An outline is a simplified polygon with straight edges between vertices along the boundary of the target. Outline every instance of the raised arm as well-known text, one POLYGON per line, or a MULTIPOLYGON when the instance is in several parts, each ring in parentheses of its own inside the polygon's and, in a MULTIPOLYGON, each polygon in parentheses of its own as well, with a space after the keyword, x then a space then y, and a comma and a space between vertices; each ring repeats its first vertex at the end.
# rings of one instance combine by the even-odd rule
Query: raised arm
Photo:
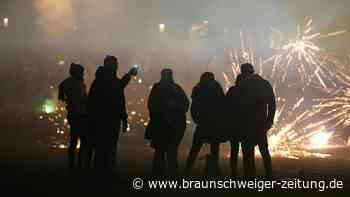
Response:
POLYGON ((131 75, 132 76, 130 73, 130 72, 126 74, 125 74, 120 81, 121 81, 121 85, 123 89, 128 85, 131 79, 131 75))
POLYGON ((123 76, 121 80, 121 84, 123 89, 127 86, 130 81, 132 76, 136 76, 138 72, 139 71, 135 68, 132 68, 128 73, 123 76))

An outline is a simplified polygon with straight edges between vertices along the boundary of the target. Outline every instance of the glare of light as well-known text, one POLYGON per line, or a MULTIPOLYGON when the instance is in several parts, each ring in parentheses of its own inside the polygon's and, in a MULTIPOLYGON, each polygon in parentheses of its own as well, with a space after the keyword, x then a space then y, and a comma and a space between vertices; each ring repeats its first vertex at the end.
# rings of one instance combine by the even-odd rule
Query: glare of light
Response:
POLYGON ((138 79, 138 83, 142 84, 140 83, 142 83, 142 79, 140 79, 142 78, 138 79))
POLYGON ((3 21, 3 23, 4 27, 8 27, 9 21, 9 19, 8 18, 4 18, 3 21))
POLYGON ((81 145, 81 142, 79 138, 77 144, 76 148, 79 149, 80 149, 81 145))
POLYGON ((51 113, 55 112, 55 107, 54 102, 50 100, 46 100, 43 106, 42 107, 43 112, 47 114, 51 114, 51 113))
POLYGON ((136 115, 136 113, 137 112, 133 111, 132 110, 131 115, 136 115))
POLYGON ((64 144, 61 144, 57 147, 60 149, 66 149, 68 147, 64 144))
POLYGON ((59 60, 58 63, 58 65, 63 66, 65 63, 65 61, 63 60, 59 60))
POLYGON ((331 139, 332 133, 321 132, 315 135, 310 139, 310 143, 315 146, 323 146, 328 144, 330 137, 331 139))
POLYGON ((166 26, 165 24, 159 24, 159 32, 165 32, 166 26))

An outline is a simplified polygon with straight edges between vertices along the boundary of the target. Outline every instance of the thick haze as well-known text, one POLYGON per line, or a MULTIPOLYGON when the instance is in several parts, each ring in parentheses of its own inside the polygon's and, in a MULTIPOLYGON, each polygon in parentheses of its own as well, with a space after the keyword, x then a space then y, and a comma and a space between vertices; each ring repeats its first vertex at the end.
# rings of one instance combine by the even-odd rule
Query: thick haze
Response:
MULTIPOLYGON (((350 1, 345 0, 206 0, 0 0, 0 88, 2 92, 0 99, 0 113, 4 130, 13 135, 13 126, 26 131, 24 139, 28 136, 37 136, 32 119, 37 120, 43 100, 52 94, 51 84, 55 88, 59 82, 66 77, 70 62, 82 63, 87 69, 87 85, 91 82, 97 65, 102 63, 103 57, 107 54, 118 55, 122 73, 133 64, 140 64, 142 69, 141 77, 145 76, 143 85, 147 88, 159 79, 159 70, 164 67, 174 67, 176 80, 189 92, 198 80, 201 73, 207 70, 214 71, 223 85, 222 71, 228 68, 231 62, 223 60, 216 61, 215 57, 225 57, 224 48, 240 48, 240 31, 244 32, 253 42, 257 55, 265 56, 269 51, 270 26, 279 29, 287 37, 295 36, 297 24, 306 24, 309 19, 313 19, 315 30, 324 33, 347 29, 347 33, 331 38, 317 40, 316 44, 328 50, 332 55, 343 56, 350 53, 350 1), (2 23, 5 17, 9 19, 8 27, 4 27, 2 23), (165 32, 159 32, 159 24, 165 24, 165 32), (199 27, 203 31, 191 31, 199 27), (30 120, 23 123, 18 120, 30 120)), ((130 98, 147 97, 147 92, 133 91, 129 88, 127 92, 130 98)), ((145 111, 147 107, 143 106, 141 110, 145 111)))
MULTIPOLYGON (((225 28, 229 30, 233 45, 238 44, 239 30, 251 32, 258 43, 263 43, 268 35, 270 26, 276 27, 284 32, 294 32, 296 24, 305 22, 307 18, 312 18, 320 31, 325 32, 332 30, 349 28, 350 2, 346 0, 325 1, 321 0, 268 0, 264 1, 258 0, 243 0, 239 1, 219 0, 190 0, 182 1, 160 0, 149 0, 145 1, 137 0, 39 0, 2 0, 0 4, 0 16, 9 18, 10 26, 15 32, 9 40, 20 44, 16 36, 25 36, 28 47, 35 46, 29 41, 40 41, 48 45, 57 45, 66 47, 68 42, 71 45, 82 45, 87 48, 95 48, 107 50, 117 47, 125 47, 129 48, 154 46, 161 36, 157 32, 158 24, 163 23, 167 25, 167 30, 170 38, 165 41, 168 46, 179 45, 178 40, 188 40, 191 25, 201 23, 206 19, 209 23, 209 30, 213 42, 223 40, 225 28)), ((346 42, 339 42, 337 45, 339 49, 343 49, 346 42)), ((343 37, 349 41, 349 36, 343 37)))
MULTIPOLYGON (((1 25, 0 32, 1 66, 4 72, 0 74, 16 80, 21 87, 21 80, 28 80, 33 83, 48 84, 57 84, 67 70, 70 62, 74 61, 85 65, 90 68, 88 75, 92 78, 96 65, 101 64, 105 54, 112 54, 118 56, 122 65, 122 71, 134 63, 141 64, 145 72, 151 71, 149 83, 157 79, 159 71, 164 66, 174 67, 179 76, 179 81, 185 84, 190 88, 201 73, 210 67, 211 71, 221 74, 222 69, 230 62, 216 62, 213 57, 224 55, 224 47, 240 48, 240 31, 244 32, 253 42, 257 55, 265 55, 269 49, 270 27, 278 28, 288 38, 295 34, 297 24, 305 24, 310 18, 314 20, 315 30, 324 33, 346 29, 350 29, 350 1, 344 0, 327 1, 323 0, 242 0, 238 1, 226 0, 188 0, 184 1, 162 0, 16 0, 0 0, 0 11, 1 23, 6 16, 9 20, 9 24, 6 28, 1 25), (197 31, 191 32, 192 25, 204 25, 204 35, 197 31), (159 24, 165 24, 165 33, 159 33, 159 24), (61 60, 65 60, 64 67, 58 68, 57 63, 61 60), (19 71, 24 72, 26 77, 17 77, 19 71), (27 72, 34 73, 39 76, 32 76, 27 72), (24 79, 31 77, 35 79, 24 79)), ((350 33, 346 33, 335 37, 316 41, 318 45, 328 49, 330 53, 337 55, 349 54, 350 33)), ((5 83, 5 89, 13 90, 12 85, 5 83)))

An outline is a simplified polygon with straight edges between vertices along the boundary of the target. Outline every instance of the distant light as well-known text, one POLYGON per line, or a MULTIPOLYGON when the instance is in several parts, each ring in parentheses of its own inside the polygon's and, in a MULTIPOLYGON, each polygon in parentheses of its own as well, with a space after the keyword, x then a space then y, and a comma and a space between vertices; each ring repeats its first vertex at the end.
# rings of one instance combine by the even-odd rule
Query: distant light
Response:
POLYGON ((62 66, 66 63, 65 62, 64 60, 59 60, 58 65, 62 66))
POLYGON ((79 138, 77 144, 76 148, 79 149, 80 149, 81 145, 81 142, 79 138))
POLYGON ((61 144, 57 147, 60 149, 66 149, 68 147, 64 144, 61 144))
POLYGON ((8 27, 9 21, 9 19, 8 18, 4 18, 3 21, 3 23, 4 27, 8 27))
POLYGON ((165 32, 166 28, 166 25, 164 24, 159 24, 159 32, 165 32))
POLYGON ((141 79, 142 78, 138 79, 138 83, 140 83, 140 84, 144 81, 141 79))

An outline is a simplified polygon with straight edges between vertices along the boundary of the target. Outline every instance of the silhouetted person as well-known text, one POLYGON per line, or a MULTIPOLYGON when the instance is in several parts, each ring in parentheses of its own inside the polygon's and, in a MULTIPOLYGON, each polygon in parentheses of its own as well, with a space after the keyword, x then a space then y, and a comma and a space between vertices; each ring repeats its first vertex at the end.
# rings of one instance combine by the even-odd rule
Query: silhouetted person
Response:
POLYGON ((98 127, 97 122, 98 114, 96 114, 98 106, 98 104, 96 96, 92 93, 96 92, 97 86, 97 85, 101 85, 103 83, 104 75, 104 68, 103 66, 99 66, 95 74, 95 79, 92 84, 90 89, 88 103, 88 126, 87 141, 86 154, 85 161, 85 165, 87 168, 91 168, 94 156, 96 153, 97 137, 98 127), (93 90, 95 91, 90 91, 93 90))
POLYGON ((258 75, 254 74, 254 70, 252 64, 243 64, 241 67, 241 79, 238 85, 239 97, 239 117, 238 121, 242 124, 242 133, 245 134, 241 136, 242 143, 243 157, 245 171, 245 175, 249 177, 255 176, 254 147, 258 145, 263 158, 266 175, 268 177, 272 177, 272 170, 271 157, 268 150, 267 131, 272 127, 276 109, 275 97, 271 86, 269 82, 258 75))
POLYGON ((191 114, 194 121, 197 125, 196 129, 193 136, 193 140, 191 149, 187 159, 185 170, 185 174, 189 175, 190 172, 200 151, 203 144, 206 143, 210 144, 210 164, 209 174, 214 175, 218 175, 219 149, 220 139, 222 132, 218 132, 222 126, 220 123, 222 114, 223 107, 222 105, 224 101, 225 97, 224 91, 220 84, 216 81, 213 73, 207 72, 202 74, 200 81, 193 89, 191 97, 192 97, 191 114))
POLYGON ((230 132, 227 136, 229 137, 230 141, 231 148, 230 155, 230 160, 231 174, 232 176, 236 176, 238 175, 237 168, 239 149, 239 145, 242 141, 242 135, 243 135, 242 131, 244 130, 243 125, 240 124, 240 102, 240 98, 239 87, 238 87, 243 78, 243 74, 239 74, 236 79, 235 84, 235 85, 230 88, 226 94, 226 106, 227 104, 226 112, 226 116, 228 129, 230 132))
POLYGON ((123 132, 126 132, 128 127, 128 122, 127 120, 128 116, 126 111, 124 89, 130 81, 132 76, 137 74, 137 69, 132 69, 120 79, 117 77, 118 61, 116 57, 112 56, 106 56, 104 60, 104 64, 103 68, 100 68, 96 74, 96 78, 90 89, 88 102, 89 116, 89 120, 94 121, 92 124, 96 126, 90 131, 95 137, 95 168, 100 171, 107 173, 112 172, 116 161, 117 144, 121 127, 123 132))
POLYGON ((150 121, 146 129, 145 138, 151 141, 151 145, 154 150, 153 168, 152 172, 154 176, 162 176, 166 175, 166 168, 168 168, 168 174, 172 176, 177 176, 178 170, 178 163, 177 159, 178 153, 178 147, 182 140, 186 127, 186 113, 189 107, 189 101, 184 91, 174 80, 172 70, 168 69, 164 69, 161 73, 161 78, 159 82, 154 85, 151 91, 148 102, 148 106, 150 117, 150 121))
POLYGON ((78 166, 82 168, 84 149, 86 146, 86 137, 85 137, 87 130, 87 98, 86 87, 84 83, 84 68, 80 65, 72 63, 70 67, 70 76, 62 82, 59 86, 59 90, 58 99, 66 103, 67 115, 67 119, 70 126, 70 142, 68 152, 69 167, 72 168, 75 166, 75 153, 79 139, 80 141, 80 147, 78 157, 78 166))

